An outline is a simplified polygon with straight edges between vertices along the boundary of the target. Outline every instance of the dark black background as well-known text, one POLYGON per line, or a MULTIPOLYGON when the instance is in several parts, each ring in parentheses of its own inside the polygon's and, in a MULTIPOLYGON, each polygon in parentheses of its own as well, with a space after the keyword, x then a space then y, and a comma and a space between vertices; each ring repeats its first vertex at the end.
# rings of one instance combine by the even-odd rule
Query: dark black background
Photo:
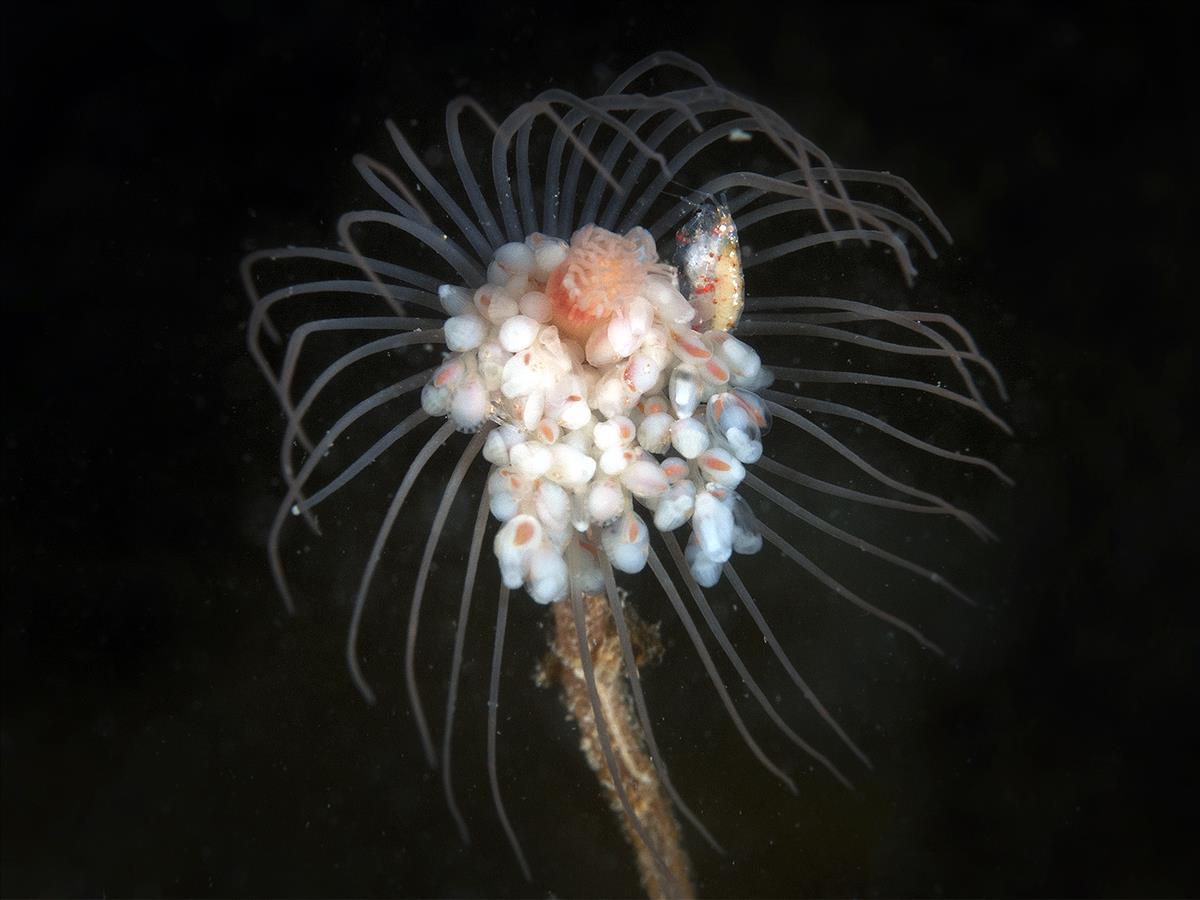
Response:
MULTIPOLYGON (((892 724, 867 742, 878 767, 853 797, 812 777, 794 800, 758 774, 699 694, 693 733, 675 739, 680 779, 732 850, 726 858, 696 849, 700 892, 715 895, 1135 895, 1196 893, 1194 696, 1196 629, 1194 445, 1186 427, 1194 394, 1188 205, 1194 200, 1195 113, 1187 98, 1193 32, 1158 7, 1004 8, 977 4, 788 6, 785 11, 669 2, 643 6, 476 10, 436 2, 369 7, 340 3, 84 6, 8 20, 3 38, 4 143, 3 564, 2 892, 6 895, 633 894, 637 880, 550 696, 527 685, 540 635, 514 638, 521 656, 504 688, 518 717, 503 733, 513 812, 536 872, 525 885, 495 828, 479 775, 459 775, 477 842, 463 849, 420 754, 396 678, 371 709, 354 693, 340 658, 345 609, 311 600, 294 620, 283 615, 266 571, 262 537, 274 500, 274 403, 245 354, 237 259, 255 245, 332 239, 331 217, 363 195, 347 162, 354 150, 382 148, 385 116, 438 126, 444 102, 467 91, 499 111, 552 83, 591 93, 610 74, 654 48, 681 49, 723 81, 774 106, 843 162, 908 175, 946 218, 969 289, 959 309, 1013 384, 1016 440, 1006 458, 1019 486, 991 501, 1003 538, 984 592, 993 613, 971 619, 957 665, 912 679, 897 709, 862 707, 851 718, 892 724)), ((479 763, 479 727, 463 738, 464 770, 479 763)), ((481 687, 462 702, 482 715, 481 687)), ((855 659, 843 679, 872 666, 855 659)))

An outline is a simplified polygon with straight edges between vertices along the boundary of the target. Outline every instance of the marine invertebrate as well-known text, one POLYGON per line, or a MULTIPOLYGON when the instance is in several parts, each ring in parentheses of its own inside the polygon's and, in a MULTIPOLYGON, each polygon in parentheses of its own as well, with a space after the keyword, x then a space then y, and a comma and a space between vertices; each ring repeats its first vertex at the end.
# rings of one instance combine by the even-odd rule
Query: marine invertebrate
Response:
POLYGON ((553 608, 558 677, 588 753, 640 857, 643 882, 652 894, 683 895, 692 890, 671 807, 715 846, 712 835, 675 789, 656 741, 639 678, 635 625, 613 573, 648 573, 706 670, 717 696, 752 755, 792 791, 795 781, 755 740, 709 649, 712 640, 768 720, 834 778, 849 783, 837 765, 789 725, 726 634, 707 592, 718 585, 748 611, 772 655, 845 747, 865 762, 865 755, 810 689, 774 633, 736 558, 770 548, 825 589, 932 651, 938 648, 923 632, 826 571, 794 537, 763 522, 743 493, 820 534, 965 599, 944 577, 809 510, 793 493, 810 492, 854 504, 954 520, 985 539, 991 532, 969 512, 865 457, 817 418, 844 419, 927 457, 1007 477, 989 460, 929 441, 856 404, 777 389, 772 384, 862 386, 926 397, 1007 428, 985 399, 1004 385, 965 329, 949 317, 824 296, 743 294, 743 280, 767 284, 795 276, 795 253, 845 243, 883 246, 908 280, 916 273, 909 244, 935 255, 928 227, 948 238, 934 213, 906 181, 888 174, 841 168, 772 111, 719 85, 696 62, 660 52, 626 70, 603 95, 587 98, 549 89, 498 122, 475 100, 460 97, 447 108, 446 131, 455 184, 437 178, 392 122, 387 127, 408 175, 361 155, 355 165, 387 209, 346 213, 337 224, 342 249, 290 248, 251 253, 242 270, 252 304, 248 346, 278 396, 286 421, 280 461, 286 489, 269 537, 272 570, 289 607, 293 599, 279 545, 287 522, 298 516, 317 529, 316 509, 387 459, 413 431, 434 430, 401 464, 358 583, 347 637, 348 666, 364 697, 374 699, 357 651, 362 615, 390 539, 449 440, 462 442, 431 515, 420 523, 422 547, 407 613, 404 662, 406 690, 427 760, 441 766, 449 808, 465 838, 451 778, 451 744, 470 608, 491 547, 500 576, 489 701, 488 763, 497 812, 523 870, 529 871, 496 778, 495 707, 511 590, 553 608), (470 531, 440 749, 428 721, 416 661, 421 615, 440 545, 458 495, 482 456, 489 467, 470 531), (820 367, 793 345, 798 340, 868 351, 884 363, 925 367, 923 377, 820 367), (763 437, 776 419, 841 466, 835 479, 775 457, 763 437), (380 362, 377 390, 350 403, 331 401, 329 387, 349 369, 380 362), (491 138, 486 154, 464 139, 464 115, 482 122, 491 138), (345 341, 332 358, 316 361, 310 347, 319 337, 345 341), (771 235, 785 224, 802 232, 739 247, 738 233, 771 235), (764 361, 751 340, 790 363, 764 361), (491 170, 482 183, 474 161, 482 156, 491 170))

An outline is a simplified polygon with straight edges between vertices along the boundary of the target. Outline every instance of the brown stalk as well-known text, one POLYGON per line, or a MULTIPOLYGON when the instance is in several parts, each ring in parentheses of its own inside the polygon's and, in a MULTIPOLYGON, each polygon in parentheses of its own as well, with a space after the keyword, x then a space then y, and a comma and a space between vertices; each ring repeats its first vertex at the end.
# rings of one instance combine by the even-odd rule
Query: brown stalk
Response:
MULTIPOLYGON (((634 850, 642 885, 650 898, 690 898, 695 896, 688 856, 682 844, 679 826, 647 749, 629 691, 620 643, 607 599, 603 595, 585 594, 583 598, 588 639, 602 712, 617 763, 620 780, 632 808, 651 842, 657 847, 672 880, 666 881, 654 855, 637 833, 618 796, 603 753, 584 676, 573 614, 569 602, 553 603, 555 628, 551 642, 552 655, 541 671, 541 683, 555 682, 560 686, 563 704, 580 729, 580 747, 622 826, 623 833, 634 850)), ((656 629, 642 623, 630 607, 624 610, 631 631, 638 667, 662 654, 656 629)))

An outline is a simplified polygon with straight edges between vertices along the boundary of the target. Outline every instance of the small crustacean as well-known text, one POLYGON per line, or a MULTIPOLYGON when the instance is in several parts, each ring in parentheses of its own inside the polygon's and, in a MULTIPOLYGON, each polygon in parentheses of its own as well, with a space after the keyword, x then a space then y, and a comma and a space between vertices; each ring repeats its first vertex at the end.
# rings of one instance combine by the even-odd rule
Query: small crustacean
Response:
POLYGON ((727 204, 723 197, 715 201, 706 201, 677 233, 674 261, 679 273, 680 288, 696 310, 700 327, 725 332, 734 329, 744 306, 744 282, 737 228, 727 204))

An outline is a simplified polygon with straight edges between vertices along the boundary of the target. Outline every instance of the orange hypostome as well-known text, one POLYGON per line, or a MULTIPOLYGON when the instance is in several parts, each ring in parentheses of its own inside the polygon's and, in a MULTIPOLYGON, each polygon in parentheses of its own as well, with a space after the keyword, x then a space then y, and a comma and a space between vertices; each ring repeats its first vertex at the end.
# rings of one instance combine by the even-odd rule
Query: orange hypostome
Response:
POLYGON ((642 282, 650 268, 643 254, 644 249, 635 241, 594 226, 586 226, 573 236, 567 258, 550 276, 544 291, 551 300, 553 321, 563 334, 584 342, 599 324, 606 323, 623 304, 639 293, 642 282))
POLYGON ((569 290, 562 284, 569 264, 569 260, 560 265, 551 275, 547 283, 545 292, 551 301, 553 322, 565 336, 584 342, 596 326, 610 317, 612 311, 606 311, 601 315, 580 308, 574 301, 569 290))

